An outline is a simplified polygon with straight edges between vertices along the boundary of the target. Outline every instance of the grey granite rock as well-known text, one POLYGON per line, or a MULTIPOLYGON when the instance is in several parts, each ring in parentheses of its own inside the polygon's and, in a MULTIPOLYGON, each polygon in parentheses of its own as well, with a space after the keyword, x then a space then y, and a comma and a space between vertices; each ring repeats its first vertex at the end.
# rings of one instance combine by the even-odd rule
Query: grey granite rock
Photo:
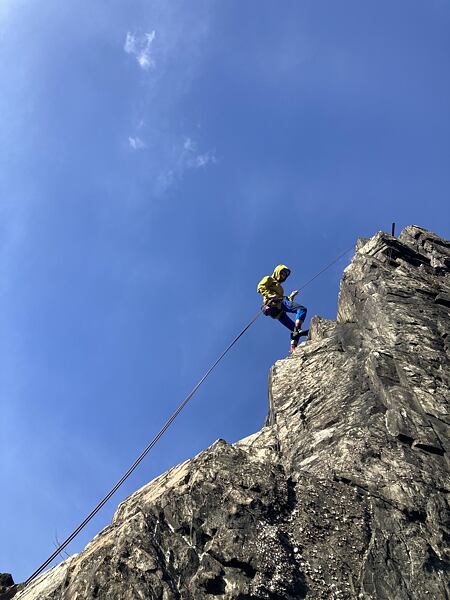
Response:
POLYGON ((15 584, 11 574, 7 573, 0 573, 0 598, 3 600, 8 600, 14 597, 18 591, 19 587, 15 584))
POLYGON ((74 555, 14 595, 17 600, 145 599, 156 600, 204 600, 218 597, 227 600, 354 599, 413 600, 448 598, 449 482, 450 284, 450 243, 418 227, 407 227, 397 239, 383 233, 358 242, 355 257, 344 273, 340 291, 337 321, 313 318, 308 341, 302 343, 290 358, 278 361, 271 369, 269 380, 269 416, 262 430, 231 446, 221 439, 199 455, 165 473, 133 494, 119 506, 111 525, 97 535, 79 555, 74 555))

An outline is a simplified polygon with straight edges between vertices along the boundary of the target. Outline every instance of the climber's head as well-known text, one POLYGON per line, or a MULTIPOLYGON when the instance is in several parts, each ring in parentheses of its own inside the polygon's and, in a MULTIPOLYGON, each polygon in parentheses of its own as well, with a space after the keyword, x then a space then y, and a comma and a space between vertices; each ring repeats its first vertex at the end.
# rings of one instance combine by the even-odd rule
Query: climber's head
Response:
POLYGON ((275 268, 272 276, 275 280, 279 282, 283 282, 286 280, 290 273, 290 269, 285 265, 280 264, 282 265, 279 265, 275 268))

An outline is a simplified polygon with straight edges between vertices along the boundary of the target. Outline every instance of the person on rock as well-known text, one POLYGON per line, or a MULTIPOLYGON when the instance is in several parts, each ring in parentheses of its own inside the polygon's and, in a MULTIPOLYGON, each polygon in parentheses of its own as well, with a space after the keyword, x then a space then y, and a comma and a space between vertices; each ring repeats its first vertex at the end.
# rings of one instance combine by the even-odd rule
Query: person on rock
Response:
POLYGON ((294 298, 298 295, 298 290, 293 291, 289 296, 285 297, 283 288, 281 284, 285 281, 290 274, 290 269, 285 265, 279 265, 275 267, 272 276, 265 276, 259 283, 257 289, 258 293, 262 294, 264 303, 262 309, 264 314, 278 320, 291 331, 291 336, 290 353, 294 351, 298 344, 300 337, 308 334, 308 330, 302 330, 302 326, 308 310, 303 306, 294 302, 294 298), (287 316, 288 312, 296 315, 295 322, 287 316))

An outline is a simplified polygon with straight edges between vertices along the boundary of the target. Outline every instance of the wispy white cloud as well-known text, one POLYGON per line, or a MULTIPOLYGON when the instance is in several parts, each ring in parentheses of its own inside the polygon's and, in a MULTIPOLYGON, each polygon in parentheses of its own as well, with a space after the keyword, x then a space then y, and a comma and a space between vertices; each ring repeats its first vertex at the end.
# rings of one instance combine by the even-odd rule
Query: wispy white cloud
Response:
POLYGON ((161 172, 158 176, 156 180, 155 188, 155 192, 157 195, 161 195, 165 193, 173 184, 177 177, 173 170, 169 169, 169 170, 161 172))
POLYGON ((155 61, 151 54, 151 48, 157 32, 154 30, 141 35, 137 35, 127 31, 127 33, 124 45, 124 50, 126 53, 134 55, 138 63, 143 70, 147 70, 155 68, 155 61))
POLYGON ((184 137, 183 150, 180 155, 181 163, 185 168, 194 169, 205 167, 209 164, 216 164, 217 160, 214 152, 198 153, 197 144, 189 137, 184 137))
POLYGON ((202 125, 197 121, 192 122, 185 108, 192 88, 207 56, 205 47, 210 35, 210 25, 214 12, 208 0, 201 0, 199 11, 193 12, 180 0, 170 3, 160 0, 155 1, 140 29, 128 24, 121 31, 121 42, 123 50, 148 76, 131 81, 129 92, 132 97, 130 104, 133 108, 130 117, 129 128, 122 139, 128 140, 129 151, 142 150, 138 155, 146 157, 145 167, 140 162, 136 168, 146 169, 144 176, 157 196, 178 184, 186 173, 209 168, 217 162, 215 155, 211 148, 196 143, 195 135, 191 133, 202 125), (139 139, 146 145, 143 151, 139 139))
POLYGON ((214 154, 215 153, 207 152, 208 153, 200 154, 188 160, 187 165, 190 168, 201 168, 205 167, 209 164, 216 164, 217 160, 214 154))
POLYGON ((196 148, 196 146, 192 139, 190 137, 186 137, 185 139, 184 137, 183 148, 184 150, 188 152, 195 152, 196 148))
POLYGON ((140 138, 136 136, 137 137, 128 137, 129 146, 133 149, 136 150, 141 150, 146 148, 147 147, 145 142, 140 138))
POLYGON ((204 168, 210 165, 217 164, 217 159, 214 151, 200 153, 196 142, 190 137, 184 137, 181 141, 176 144, 173 149, 173 153, 170 167, 160 173, 157 178, 156 191, 160 194, 165 192, 178 181, 180 181, 186 171, 191 170, 204 168))

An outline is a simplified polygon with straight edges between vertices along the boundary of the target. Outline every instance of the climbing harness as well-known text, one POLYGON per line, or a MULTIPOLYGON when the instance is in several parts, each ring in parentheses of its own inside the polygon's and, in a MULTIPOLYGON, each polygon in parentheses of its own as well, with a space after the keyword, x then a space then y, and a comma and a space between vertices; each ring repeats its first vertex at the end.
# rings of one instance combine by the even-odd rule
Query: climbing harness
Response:
MULTIPOLYGON (((168 420, 122 477, 111 489, 99 503, 70 535, 66 538, 43 564, 39 566, 25 582, 25 586, 29 585, 66 547, 81 531, 101 509, 111 497, 133 472, 145 457, 156 444, 211 373, 236 343, 262 314, 262 307, 250 321, 232 341, 199 381, 188 395, 179 406, 168 420)), ((302 286, 299 291, 303 289, 347 254, 353 247, 346 250, 302 286)))

